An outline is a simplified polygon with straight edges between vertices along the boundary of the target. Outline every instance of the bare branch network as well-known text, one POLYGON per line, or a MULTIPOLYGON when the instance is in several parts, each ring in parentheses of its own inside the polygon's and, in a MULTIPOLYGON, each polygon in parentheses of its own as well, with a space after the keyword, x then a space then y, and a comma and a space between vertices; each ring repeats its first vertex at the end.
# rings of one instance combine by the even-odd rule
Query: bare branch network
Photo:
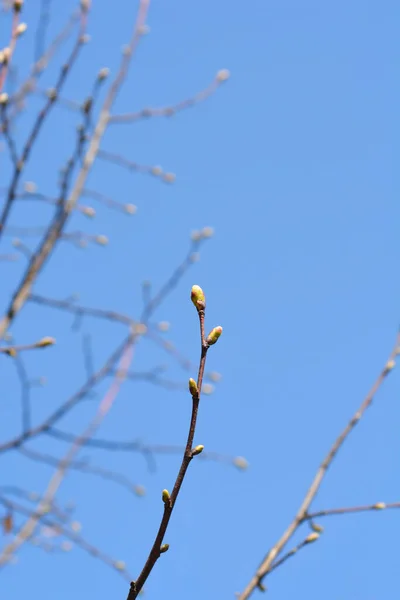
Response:
MULTIPOLYGON (((0 455, 14 453, 29 464, 44 465, 52 470, 46 487, 40 494, 24 487, 23 477, 17 485, 3 473, 0 488, 0 502, 4 541, 0 550, 0 570, 14 563, 19 549, 27 543, 47 552, 67 552, 77 547, 111 568, 128 582, 127 600, 133 600, 141 593, 158 560, 168 551, 168 528, 177 499, 192 460, 211 460, 246 471, 247 459, 209 450, 194 442, 201 397, 211 393, 221 377, 218 372, 205 370, 208 352, 223 333, 220 325, 205 334, 206 298, 201 286, 193 285, 191 295, 199 323, 200 356, 197 363, 187 358, 167 336, 169 321, 157 321, 157 313, 197 261, 202 247, 214 233, 210 226, 192 232, 188 251, 179 265, 156 290, 147 280, 141 286, 141 312, 135 316, 105 306, 85 306, 74 293, 61 298, 55 282, 50 294, 41 290, 45 267, 54 261, 58 247, 108 246, 108 232, 93 232, 92 223, 97 215, 112 210, 118 218, 135 215, 139 207, 128 198, 117 198, 88 179, 97 163, 111 165, 123 172, 148 175, 169 186, 175 183, 176 174, 153 164, 142 164, 113 147, 102 148, 105 134, 111 127, 130 126, 146 119, 174 117, 211 97, 229 77, 229 71, 222 68, 205 88, 169 106, 146 107, 134 112, 115 113, 115 102, 121 93, 138 46, 149 30, 147 23, 150 0, 140 0, 132 22, 130 38, 123 50, 115 77, 106 65, 84 78, 84 102, 69 96, 69 83, 90 41, 91 2, 83 0, 57 33, 51 38, 53 5, 49 0, 38 3, 37 24, 23 22, 24 0, 11 0, 2 2, 0 65, 0 158, 7 167, 1 169, 0 242, 0 264, 5 282, 11 262, 20 271, 3 286, 5 295, 0 324, 0 359, 19 385, 19 401, 9 397, 8 389, 2 391, 18 417, 0 433, 0 455), (150 472, 157 468, 157 455, 180 454, 181 461, 172 490, 160 490, 163 512, 143 566, 135 576, 129 573, 125 561, 115 558, 82 536, 80 523, 75 516, 76 507, 58 503, 57 494, 68 473, 81 473, 114 485, 136 498, 145 496, 145 487, 126 474, 81 456, 82 449, 142 455, 150 472), (70 315, 73 335, 79 334, 84 323, 96 321, 100 327, 113 326, 118 344, 105 346, 108 356, 98 364, 94 357, 92 335, 84 334, 82 341, 82 363, 86 379, 73 393, 57 398, 45 416, 38 417, 33 397, 46 383, 46 378, 33 375, 30 357, 40 348, 44 355, 60 348, 49 325, 38 337, 15 338, 11 330, 32 309, 39 314, 70 315), (142 441, 139 428, 135 438, 119 439, 98 435, 124 385, 143 382, 171 392, 183 390, 190 396, 192 405, 186 440, 172 444, 142 441), (60 156, 57 177, 46 176, 45 191, 41 190, 30 169, 36 155, 47 160, 41 141, 54 113, 67 114, 75 130, 66 160, 60 156), (186 374, 181 378, 166 377, 164 365, 156 364, 147 371, 134 368, 142 339, 158 354, 162 353, 186 374), (28 29, 35 29, 33 63, 25 76, 18 51, 28 29), (63 422, 81 406, 93 406, 93 399, 97 405, 78 431, 69 431, 63 422), (48 89, 40 81, 50 73, 54 82, 48 89), (81 229, 74 223, 82 217, 88 218, 81 229), (32 225, 31 214, 39 215, 41 221, 32 225), (99 401, 96 396, 99 387, 106 389, 99 401), (67 56, 65 62, 58 59, 65 49, 67 56)), ((265 591, 265 579, 300 551, 318 540, 324 531, 320 518, 400 508, 400 502, 375 501, 370 504, 323 509, 313 508, 316 496, 336 455, 372 403, 400 353, 400 335, 390 355, 367 396, 337 438, 319 468, 295 516, 277 541, 271 544, 256 571, 237 598, 246 600, 257 591, 265 591), (309 527, 301 542, 287 549, 295 533, 304 527, 309 527)))

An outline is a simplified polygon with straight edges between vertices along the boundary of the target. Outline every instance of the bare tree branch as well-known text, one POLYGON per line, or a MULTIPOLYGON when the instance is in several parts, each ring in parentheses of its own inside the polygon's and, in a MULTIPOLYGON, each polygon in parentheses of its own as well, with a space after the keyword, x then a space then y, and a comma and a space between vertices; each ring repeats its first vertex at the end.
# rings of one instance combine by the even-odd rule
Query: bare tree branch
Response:
POLYGON ((322 462, 299 508, 295 517, 284 532, 278 541, 274 544, 265 557, 254 575, 242 593, 238 596, 238 600, 247 600, 251 595, 255 589, 260 588, 264 579, 272 569, 272 565, 302 523, 307 520, 310 506, 317 494, 328 469, 349 435, 371 405, 374 398, 384 381, 395 365, 395 358, 400 352, 400 332, 397 337, 395 345, 384 367, 364 400, 347 425, 335 441, 324 460, 322 462))

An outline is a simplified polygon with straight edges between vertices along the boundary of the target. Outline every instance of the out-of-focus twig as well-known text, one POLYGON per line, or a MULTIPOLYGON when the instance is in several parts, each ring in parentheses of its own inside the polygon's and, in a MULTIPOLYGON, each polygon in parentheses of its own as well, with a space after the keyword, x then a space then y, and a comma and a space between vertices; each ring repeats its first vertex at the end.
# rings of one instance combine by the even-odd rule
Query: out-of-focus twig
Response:
POLYGON ((86 440, 91 438, 111 408, 117 396, 133 357, 133 338, 126 347, 120 361, 119 375, 115 377, 108 391, 100 403, 98 410, 94 418, 82 434, 76 437, 73 443, 63 459, 59 463, 55 472, 48 485, 35 513, 30 516, 14 538, 3 550, 0 556, 0 565, 4 565, 22 544, 30 538, 34 532, 36 527, 42 516, 47 513, 71 463, 75 458, 77 454, 86 440))
POLYGON ((395 360, 400 351, 400 332, 399 332, 393 349, 386 363, 378 377, 360 406, 336 440, 321 464, 299 508, 295 517, 279 539, 271 548, 261 563, 255 574, 251 579, 242 593, 238 596, 238 600, 247 600, 256 589, 263 585, 263 580, 271 570, 272 566, 276 559, 302 523, 308 519, 309 509, 319 490, 325 476, 336 455, 343 445, 346 440, 372 403, 376 394, 395 365, 395 360))
POLYGON ((155 108, 148 107, 136 112, 123 114, 112 115, 110 118, 110 123, 114 124, 127 123, 133 123, 139 120, 155 117, 170 117, 203 101, 212 95, 218 88, 221 84, 229 78, 229 71, 224 69, 219 71, 213 81, 206 88, 194 95, 178 103, 163 107, 155 108))
POLYGON ((31 291, 32 286, 42 268, 60 237, 71 213, 74 209, 83 191, 87 178, 98 152, 102 138, 107 128, 111 109, 121 87, 126 77, 132 56, 142 35, 150 0, 141 0, 136 20, 128 49, 124 52, 119 70, 104 101, 94 132, 89 141, 87 150, 77 177, 67 200, 62 206, 62 211, 56 214, 36 253, 32 256, 26 272, 13 297, 6 313, 0 323, 0 338, 3 337, 13 319, 25 303, 31 291))

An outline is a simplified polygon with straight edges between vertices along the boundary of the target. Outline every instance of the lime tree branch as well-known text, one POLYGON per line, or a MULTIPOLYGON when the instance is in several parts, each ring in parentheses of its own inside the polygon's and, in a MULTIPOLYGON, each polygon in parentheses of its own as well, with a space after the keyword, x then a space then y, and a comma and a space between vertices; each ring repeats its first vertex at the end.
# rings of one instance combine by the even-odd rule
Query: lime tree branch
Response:
POLYGON ((384 381, 395 365, 396 356, 400 353, 400 331, 393 349, 388 360, 362 403, 334 443, 325 458, 322 462, 294 518, 277 542, 272 547, 265 556, 255 574, 251 579, 242 593, 238 595, 238 600, 247 600, 256 589, 264 590, 263 582, 264 578, 275 568, 276 560, 294 534, 302 524, 310 518, 309 513, 309 509, 319 490, 325 476, 336 455, 343 445, 346 440, 372 403, 374 398, 384 381))
POLYGON ((210 346, 216 343, 222 332, 222 327, 215 327, 206 338, 205 331, 205 313, 206 305, 205 296, 201 288, 196 285, 192 287, 191 298, 199 317, 201 349, 197 381, 189 378, 189 390, 192 397, 192 408, 187 441, 179 471, 171 495, 165 488, 162 493, 162 499, 165 506, 156 537, 144 566, 137 580, 132 582, 127 600, 134 600, 138 596, 161 554, 169 550, 169 545, 163 543, 172 513, 189 465, 194 457, 202 452, 204 447, 200 445, 193 447, 202 385, 205 368, 207 353, 210 346))

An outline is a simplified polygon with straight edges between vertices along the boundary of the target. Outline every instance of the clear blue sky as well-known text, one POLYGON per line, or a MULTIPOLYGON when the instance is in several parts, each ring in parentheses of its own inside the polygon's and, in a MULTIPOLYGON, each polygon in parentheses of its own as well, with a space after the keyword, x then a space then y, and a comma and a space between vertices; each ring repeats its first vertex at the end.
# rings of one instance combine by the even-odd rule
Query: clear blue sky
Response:
MULTIPOLYGON (((192 462, 166 538, 171 550, 159 561, 146 587, 148 599, 228 600, 244 587, 264 555, 293 517, 321 459, 363 398, 385 362, 398 328, 400 287, 398 273, 400 211, 398 173, 399 145, 399 4, 392 0, 339 2, 255 0, 251 1, 153 2, 148 19, 151 33, 143 40, 116 108, 121 112, 174 103, 205 87, 220 68, 229 68, 232 78, 210 100, 169 120, 157 119, 111 129, 102 147, 144 164, 160 165, 178 175, 172 186, 100 161, 90 177, 90 186, 139 209, 132 218, 100 207, 93 222, 78 215, 68 229, 109 235, 108 248, 91 245, 85 250, 60 245, 34 291, 60 299, 79 291, 82 304, 140 314, 140 282, 150 278, 157 288, 186 253, 192 229, 214 226, 216 236, 205 245, 198 262, 160 309, 155 318, 172 322, 167 336, 192 361, 198 356, 197 321, 189 296, 191 284, 202 284, 208 299, 207 326, 224 325, 223 337, 209 355, 208 368, 223 375, 213 394, 202 400, 196 443, 216 452, 246 456, 251 466, 246 473, 214 462, 192 462)), ((274 573, 267 582, 272 599, 378 600, 394 597, 397 587, 399 511, 325 519, 323 537, 274 573)), ((172 487, 180 456, 157 456, 157 473, 149 473, 142 455, 98 453, 92 453, 94 463, 119 470, 147 488, 146 498, 133 498, 120 488, 91 477, 70 472, 57 497, 62 504, 74 499, 85 537, 115 557, 126 561, 134 576, 140 571, 156 531, 162 508, 160 490, 172 487)), ((399 376, 395 370, 336 461, 314 504, 315 509, 399 501, 399 376)), ((68 554, 49 554, 27 546, 19 553, 19 563, 1 572, 1 589, 8 600, 24 598, 125 599, 128 587, 119 576, 77 548, 68 554)), ((11 329, 20 343, 53 334, 57 347, 25 357, 30 376, 46 375, 48 386, 34 390, 35 419, 41 419, 84 381, 80 334, 71 334, 69 316, 29 305, 11 329)), ((126 385, 100 434, 104 437, 124 439, 139 438, 148 443, 182 444, 186 436, 190 400, 186 392, 170 392, 143 383, 126 385)), ((89 28, 92 38, 66 88, 65 96, 83 101, 99 68, 108 66, 115 74, 121 46, 128 40, 134 11, 129 0, 94 3, 89 28)), ((70 155, 77 117, 60 107, 55 110, 40 140, 42 150, 27 166, 26 179, 35 180, 43 193, 56 194, 57 170, 70 155)), ((9 456, 2 458, 2 484, 14 483, 39 492, 45 488, 52 469, 9 456)), ((1 438, 18 428, 19 386, 10 362, 4 358, 0 364, 2 383, 1 438)), ((124 334, 123 328, 88 319, 81 330, 92 334, 96 366, 124 334)), ((150 343, 143 342, 134 358, 138 371, 166 361, 169 377, 183 381, 189 376, 150 343)), ((30 29, 20 43, 17 58, 22 66, 31 58, 39 3, 27 2, 25 18, 30 29)), ((40 225, 51 213, 48 207, 28 211, 25 204, 14 211, 9 224, 40 225)), ((75 3, 53 1, 47 39, 53 38, 75 3)), ((2 265, 1 306, 21 274, 22 262, 2 265)), ((62 426, 71 431, 83 427, 96 406, 90 402, 66 419, 62 426)), ((33 447, 62 454, 65 444, 42 442, 33 447)), ((53 86, 57 71, 54 64, 41 80, 44 87, 53 86)), ((18 141, 24 140, 30 118, 19 120, 18 141)), ((3 153, 1 160, 1 186, 9 179, 3 153)), ((1 45, 8 35, 2 20, 1 45)), ((42 104, 32 99, 30 111, 42 104)), ((0 252, 9 251, 9 237, 0 252)))

